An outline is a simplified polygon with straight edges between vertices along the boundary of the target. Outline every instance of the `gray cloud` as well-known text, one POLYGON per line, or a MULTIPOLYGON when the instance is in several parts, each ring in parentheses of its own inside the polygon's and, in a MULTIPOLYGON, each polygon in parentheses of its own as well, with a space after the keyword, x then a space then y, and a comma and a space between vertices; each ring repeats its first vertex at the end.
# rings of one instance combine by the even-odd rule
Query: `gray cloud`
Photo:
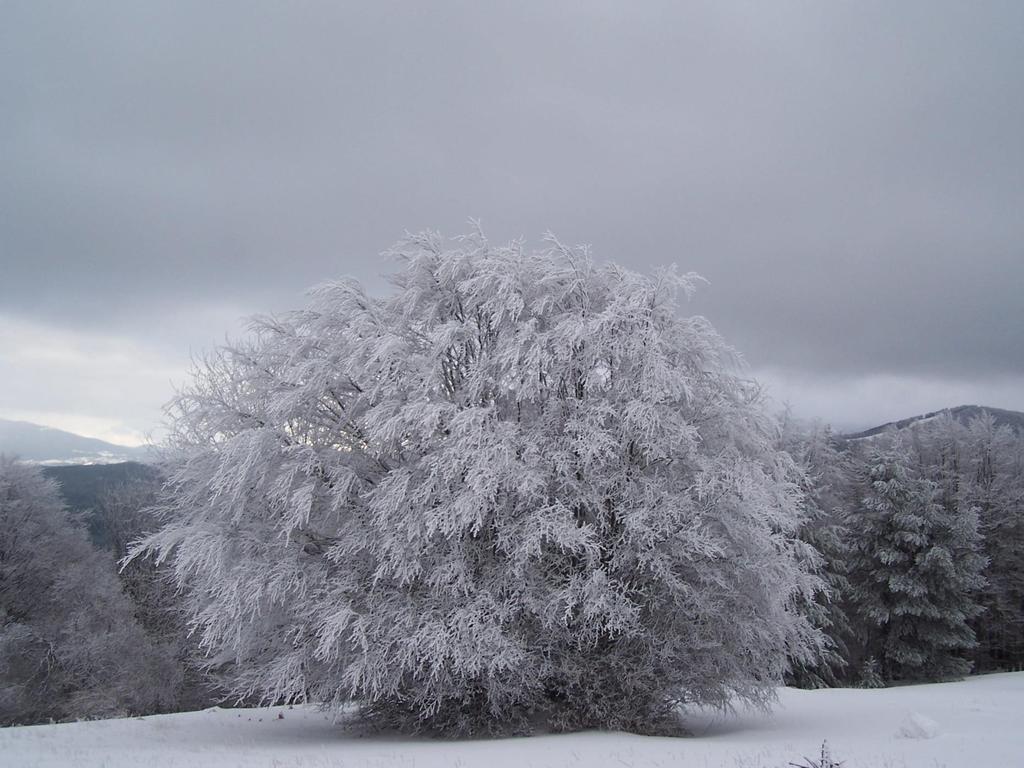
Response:
MULTIPOLYGON (((1024 375, 1024 41, 1021 3, 678 4, 560 3, 517 4, 303 3, 46 4, 4 3, 0 22, 0 313, 42 326, 135 339, 177 368, 189 348, 215 342, 227 328, 209 326, 210 317, 293 306, 306 286, 345 273, 382 287, 380 252, 407 228, 437 227, 456 234, 468 216, 480 217, 493 240, 556 230, 564 240, 592 242, 596 255, 640 269, 674 261, 712 281, 692 303, 742 349, 755 369, 791 372, 790 378, 892 376, 983 381, 1024 375)), ((0 388, 0 408, 33 408, 0 388)))

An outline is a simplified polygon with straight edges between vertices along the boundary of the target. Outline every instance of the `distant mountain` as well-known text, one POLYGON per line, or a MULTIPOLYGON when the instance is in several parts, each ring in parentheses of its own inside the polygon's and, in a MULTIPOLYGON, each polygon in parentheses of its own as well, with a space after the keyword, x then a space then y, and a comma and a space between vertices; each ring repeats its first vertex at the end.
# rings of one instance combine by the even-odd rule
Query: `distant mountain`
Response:
POLYGON ((117 445, 98 439, 85 437, 72 433, 27 422, 0 419, 0 453, 16 456, 23 461, 47 465, 92 464, 108 464, 129 461, 148 461, 151 456, 151 449, 144 447, 133 447, 117 445))
POLYGON ((914 427, 948 414, 961 423, 966 424, 973 418, 987 412, 993 417, 997 425, 1004 425, 1016 430, 1018 434, 1024 435, 1024 413, 1020 412, 984 406, 970 405, 963 405, 955 407, 911 417, 877 426, 867 430, 851 434, 841 435, 842 439, 849 440, 859 440, 873 437, 892 429, 900 430, 914 427))

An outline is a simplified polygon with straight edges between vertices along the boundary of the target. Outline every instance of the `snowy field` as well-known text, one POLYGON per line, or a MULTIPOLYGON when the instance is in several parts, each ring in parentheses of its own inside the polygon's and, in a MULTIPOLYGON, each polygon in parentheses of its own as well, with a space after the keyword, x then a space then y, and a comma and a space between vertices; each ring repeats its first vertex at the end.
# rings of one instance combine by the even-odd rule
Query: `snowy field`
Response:
POLYGON ((469 768, 655 767, 672 768, 773 768, 817 756, 824 738, 846 768, 1001 768, 1024 765, 1024 672, 976 677, 961 682, 877 690, 782 690, 776 712, 770 716, 748 713, 735 716, 705 715, 689 719, 693 737, 671 739, 596 732, 528 738, 447 742, 395 737, 355 737, 314 709, 269 708, 250 710, 214 709, 200 712, 130 719, 0 729, 0 764, 5 768, 97 767, 116 768, 469 768))

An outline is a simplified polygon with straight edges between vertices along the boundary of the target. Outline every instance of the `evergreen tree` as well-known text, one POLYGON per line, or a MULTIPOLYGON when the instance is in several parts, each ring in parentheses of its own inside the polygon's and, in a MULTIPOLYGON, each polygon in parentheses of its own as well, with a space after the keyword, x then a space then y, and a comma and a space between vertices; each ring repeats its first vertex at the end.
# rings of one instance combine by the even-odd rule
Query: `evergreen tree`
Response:
POLYGON ((851 561, 851 595, 866 626, 866 655, 877 657, 884 680, 938 679, 963 675, 971 669, 963 654, 975 646, 975 638, 968 622, 980 612, 975 593, 985 583, 981 575, 984 564, 975 510, 944 506, 940 489, 932 480, 920 477, 911 469, 909 456, 897 436, 889 447, 876 449, 868 459, 863 500, 851 515, 850 526, 854 539, 851 561))

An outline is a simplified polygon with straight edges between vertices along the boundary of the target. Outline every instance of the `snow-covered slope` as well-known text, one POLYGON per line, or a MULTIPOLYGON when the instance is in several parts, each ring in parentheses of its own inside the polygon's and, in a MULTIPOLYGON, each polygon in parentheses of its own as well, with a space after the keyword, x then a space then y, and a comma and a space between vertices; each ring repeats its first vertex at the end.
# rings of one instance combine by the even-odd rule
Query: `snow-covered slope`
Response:
POLYGON ((938 411, 931 412, 883 424, 860 432, 842 435, 844 440, 863 440, 894 430, 912 429, 929 423, 947 414, 962 424, 966 424, 972 419, 986 413, 990 414, 997 425, 1006 425, 1024 436, 1024 413, 985 406, 969 405, 962 405, 938 411))
POLYGON ((1020 765, 1024 751, 1024 672, 970 678, 962 682, 875 690, 782 690, 775 715, 746 712, 731 716, 706 714, 690 718, 691 738, 653 738, 614 733, 589 733, 500 740, 440 741, 394 737, 356 737, 316 710, 300 708, 226 709, 132 719, 0 729, 0 765, 13 768, 95 767, 116 768, 400 768, 506 768, 553 767, 771 768, 818 757, 823 739, 846 768, 998 768, 1020 765))
POLYGON ((151 456, 148 448, 117 445, 101 440, 27 422, 0 419, 0 453, 11 455, 28 462, 55 465, 116 463, 130 461, 145 461, 151 456))

